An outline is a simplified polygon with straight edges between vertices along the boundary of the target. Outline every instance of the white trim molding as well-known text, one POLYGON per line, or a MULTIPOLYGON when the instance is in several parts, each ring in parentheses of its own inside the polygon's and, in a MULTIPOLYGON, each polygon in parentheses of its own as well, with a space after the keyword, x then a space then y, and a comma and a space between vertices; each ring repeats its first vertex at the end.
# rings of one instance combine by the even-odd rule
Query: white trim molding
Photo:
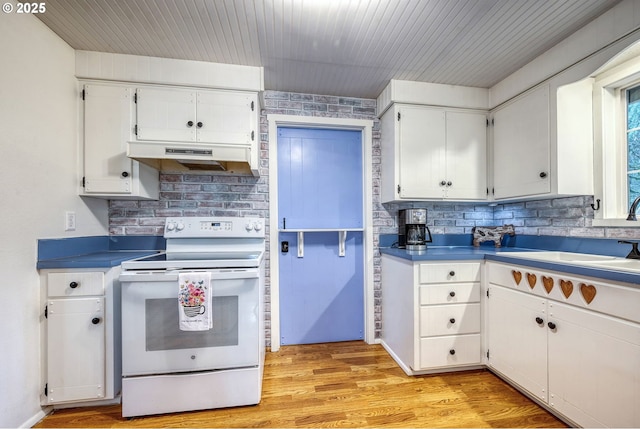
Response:
POLYGON ((279 265, 279 254, 278 207, 277 192, 278 188, 277 141, 277 128, 284 126, 289 127, 361 130, 362 134, 363 154, 364 189, 363 195, 364 217, 364 324, 365 328, 364 337, 365 341, 370 344, 375 343, 374 290, 373 247, 373 169, 372 136, 373 120, 348 119, 272 114, 267 114, 269 142, 269 194, 270 280, 271 320, 271 351, 278 351, 280 347, 279 265))

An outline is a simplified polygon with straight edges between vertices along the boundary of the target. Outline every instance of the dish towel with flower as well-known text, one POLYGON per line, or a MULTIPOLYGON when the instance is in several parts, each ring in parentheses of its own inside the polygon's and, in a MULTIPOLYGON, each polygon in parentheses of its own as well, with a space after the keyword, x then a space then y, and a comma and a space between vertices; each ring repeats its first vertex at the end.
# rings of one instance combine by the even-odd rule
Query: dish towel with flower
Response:
POLYGON ((211 276, 211 272, 183 272, 178 274, 179 297, 178 301, 179 305, 179 329, 183 331, 199 331, 208 330, 213 327, 212 309, 211 276))

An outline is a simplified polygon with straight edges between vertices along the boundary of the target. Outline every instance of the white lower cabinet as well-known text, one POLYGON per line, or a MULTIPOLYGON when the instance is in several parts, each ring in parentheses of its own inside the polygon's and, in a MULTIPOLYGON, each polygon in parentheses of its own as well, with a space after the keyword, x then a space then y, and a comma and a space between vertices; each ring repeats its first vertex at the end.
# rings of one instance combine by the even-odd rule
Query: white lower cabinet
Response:
POLYGON ((486 317, 488 354, 487 365, 539 400, 561 416, 583 427, 640 427, 640 323, 640 290, 617 283, 607 283, 591 278, 489 261, 487 265, 488 292, 486 317))
POLYGON ((382 307, 383 326, 382 337, 383 345, 407 374, 415 374, 465 369, 481 364, 480 262, 412 262, 383 254, 382 261, 382 292, 384 303, 382 307))
POLYGON ((44 296, 43 361, 42 374, 43 386, 41 399, 42 405, 53 405, 114 399, 120 391, 120 351, 119 296, 117 279, 119 268, 103 270, 43 270, 41 274, 44 296))

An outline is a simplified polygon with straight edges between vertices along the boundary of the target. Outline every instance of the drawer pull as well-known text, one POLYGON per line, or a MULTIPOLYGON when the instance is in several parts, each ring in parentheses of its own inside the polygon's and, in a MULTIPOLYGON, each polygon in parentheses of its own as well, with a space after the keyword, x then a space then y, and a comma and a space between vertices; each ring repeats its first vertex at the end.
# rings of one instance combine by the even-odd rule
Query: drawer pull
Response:
POLYGON ((452 325, 453 324, 455 323, 455 318, 450 318, 449 321, 452 325))
POLYGON ((71 283, 70 281, 69 287, 73 289, 77 288, 79 285, 80 284, 74 281, 72 281, 71 283))
POLYGON ((94 317, 92 320, 92 324, 96 325, 100 323, 101 321, 101 319, 97 317, 94 317))
POLYGON ((456 294, 455 291, 451 291, 449 294, 450 297, 455 297, 456 294))
POLYGON ((548 327, 553 330, 557 329, 556 328, 556 324, 552 322, 548 322, 548 327))
POLYGON ((450 355, 455 355, 455 351, 454 349, 450 349, 449 351, 450 355))
POLYGON ((455 270, 454 272, 453 270, 449 272, 449 276, 453 277, 454 275, 455 277, 455 270))
POLYGON ((535 322, 536 320, 537 324, 543 324, 544 320, 540 317, 536 317, 535 322))

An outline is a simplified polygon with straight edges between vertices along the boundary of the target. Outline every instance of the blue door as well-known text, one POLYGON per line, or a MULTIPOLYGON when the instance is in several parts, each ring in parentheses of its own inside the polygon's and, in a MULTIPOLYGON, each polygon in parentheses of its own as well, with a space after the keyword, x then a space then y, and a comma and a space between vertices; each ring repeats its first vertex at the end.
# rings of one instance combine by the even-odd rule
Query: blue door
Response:
POLYGON ((278 128, 278 182, 280 306, 281 345, 355 340, 364 338, 363 211, 363 164, 361 131, 345 130, 278 128), (299 255, 300 245, 304 253, 299 255))

